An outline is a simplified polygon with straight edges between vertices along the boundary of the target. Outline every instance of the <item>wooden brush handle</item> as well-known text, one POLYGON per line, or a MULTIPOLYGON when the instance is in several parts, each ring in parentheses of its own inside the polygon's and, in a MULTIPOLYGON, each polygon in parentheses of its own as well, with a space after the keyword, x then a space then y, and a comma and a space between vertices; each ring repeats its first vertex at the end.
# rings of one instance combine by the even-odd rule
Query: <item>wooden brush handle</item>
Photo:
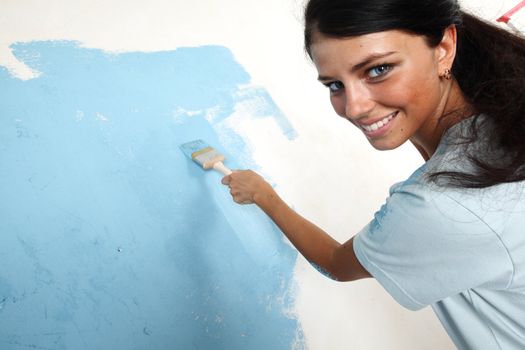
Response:
POLYGON ((224 165, 222 161, 217 161, 219 162, 214 163, 213 168, 221 173, 226 176, 231 174, 232 172, 229 168, 224 165))

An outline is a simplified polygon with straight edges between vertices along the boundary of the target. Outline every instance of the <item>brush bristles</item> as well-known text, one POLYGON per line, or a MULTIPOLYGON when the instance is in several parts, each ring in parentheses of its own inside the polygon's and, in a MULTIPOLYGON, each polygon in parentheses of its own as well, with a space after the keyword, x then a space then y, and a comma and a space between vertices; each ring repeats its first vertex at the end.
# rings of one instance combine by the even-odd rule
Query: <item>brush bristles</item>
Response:
POLYGON ((192 159, 201 165, 205 169, 212 169, 215 163, 223 161, 225 158, 224 156, 211 147, 206 147, 196 152, 192 153, 192 159))

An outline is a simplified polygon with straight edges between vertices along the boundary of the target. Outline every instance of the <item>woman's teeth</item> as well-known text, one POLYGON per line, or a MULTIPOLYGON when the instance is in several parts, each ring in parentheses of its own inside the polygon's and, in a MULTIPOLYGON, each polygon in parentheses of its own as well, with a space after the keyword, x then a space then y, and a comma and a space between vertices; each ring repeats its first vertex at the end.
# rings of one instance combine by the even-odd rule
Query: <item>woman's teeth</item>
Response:
POLYGON ((370 132, 375 131, 381 128, 387 124, 394 118, 397 113, 398 112, 394 113, 393 113, 381 120, 373 124, 367 125, 361 125, 361 126, 365 131, 370 132))

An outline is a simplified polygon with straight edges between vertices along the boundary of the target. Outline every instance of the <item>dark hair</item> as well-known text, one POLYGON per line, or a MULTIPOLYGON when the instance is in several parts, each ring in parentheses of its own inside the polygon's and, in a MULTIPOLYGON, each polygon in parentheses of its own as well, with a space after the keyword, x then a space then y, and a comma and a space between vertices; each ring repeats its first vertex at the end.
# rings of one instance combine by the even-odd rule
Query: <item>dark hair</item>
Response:
MULTIPOLYGON (((458 36, 457 52, 452 71, 462 91, 478 116, 482 114, 488 116, 491 122, 490 130, 483 130, 491 149, 499 150, 506 156, 496 161, 484 159, 477 154, 466 154, 474 167, 473 173, 447 171, 430 174, 431 180, 445 179, 447 185, 470 188, 483 188, 502 183, 525 180, 525 39, 488 22, 462 11, 457 0, 309 0, 305 10, 305 49, 311 57, 310 49, 316 32, 331 37, 348 37, 395 29, 404 31, 425 37, 430 47, 435 47, 441 42, 445 29, 454 24, 457 28, 458 36)), ((471 143, 479 133, 478 129, 488 124, 472 122, 471 127, 471 138, 466 142, 471 143)))

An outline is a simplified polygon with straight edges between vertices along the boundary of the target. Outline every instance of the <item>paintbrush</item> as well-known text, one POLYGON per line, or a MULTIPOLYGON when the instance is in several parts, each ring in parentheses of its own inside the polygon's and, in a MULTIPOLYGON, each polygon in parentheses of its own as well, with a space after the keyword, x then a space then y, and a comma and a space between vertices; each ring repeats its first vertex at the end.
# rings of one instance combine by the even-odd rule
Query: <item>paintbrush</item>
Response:
POLYGON ((196 140, 179 145, 184 154, 190 158, 205 169, 205 170, 214 169, 218 171, 224 175, 229 175, 233 172, 229 168, 224 165, 223 162, 225 160, 225 156, 220 153, 216 150, 208 145, 202 140, 196 140))
POLYGON ((515 25, 515 21, 512 17, 519 11, 523 8, 525 7, 525 0, 522 0, 513 8, 499 18, 498 17, 497 22, 501 22, 507 24, 511 30, 518 34, 522 34, 522 31, 515 25))

